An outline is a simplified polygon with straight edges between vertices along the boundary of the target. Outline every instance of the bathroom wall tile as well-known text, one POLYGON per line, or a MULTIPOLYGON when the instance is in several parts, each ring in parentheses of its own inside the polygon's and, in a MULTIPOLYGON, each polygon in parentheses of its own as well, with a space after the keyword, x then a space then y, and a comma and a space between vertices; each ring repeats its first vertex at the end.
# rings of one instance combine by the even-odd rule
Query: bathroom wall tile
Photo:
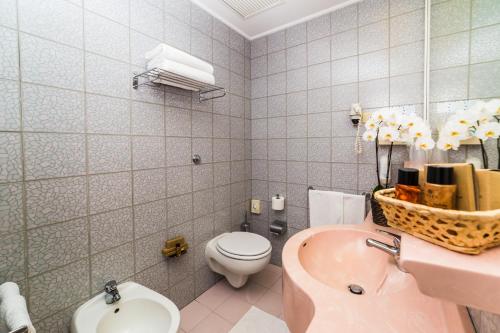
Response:
MULTIPOLYGON (((60 333, 70 331, 72 317, 74 313, 77 309, 83 302, 79 302, 63 310, 43 319, 35 324, 37 332, 42 333, 49 333, 56 332, 60 333)), ((75 2, 75 0, 71 2, 75 2)))
MULTIPOLYGON (((172 88, 172 90, 168 90, 166 87, 165 92, 165 106, 175 107, 179 108, 190 109, 192 108, 192 93, 187 93, 181 94, 179 93, 183 90, 172 88)), ((159 104, 163 104, 161 103, 156 103, 159 104)))
POLYGON ((130 3, 130 25, 132 29, 136 30, 159 40, 163 39, 163 11, 159 10, 144 0, 138 0, 130 3))
POLYGON ((171 287, 169 293, 169 298, 180 308, 184 307, 192 301, 195 297, 194 281, 193 277, 189 277, 191 278, 186 279, 171 287))
POLYGON ((214 139, 213 144, 213 161, 216 162, 222 162, 231 160, 231 140, 227 139, 214 139))
POLYGON ((491 41, 496 41, 500 39, 500 25, 495 26, 487 27, 471 31, 471 63, 485 62, 492 61, 500 59, 500 44, 491 41))
POLYGON ((311 185, 330 187, 331 185, 331 163, 321 163, 313 162, 308 164, 308 184, 311 185))
POLYGON ((273 74, 285 71, 286 69, 286 54, 284 50, 282 50, 268 55, 268 74, 273 74))
MULTIPOLYGON (((167 219, 169 227, 179 225, 193 218, 193 198, 192 194, 188 194, 180 196, 167 199, 167 211, 168 215, 167 219)), ((171 237, 175 234, 170 233, 171 237)))
POLYGON ((417 9, 424 8, 425 4, 425 0, 390 0, 390 17, 394 16, 399 15, 416 10, 417 9))
POLYGON ((131 169, 131 154, 130 139, 125 136, 93 135, 90 135, 87 140, 88 158, 88 168, 89 173, 98 173, 124 171, 131 169))
POLYGON ((0 214, 2 223, 0 223, 0 236, 10 234, 16 232, 21 231, 23 227, 23 206, 22 187, 21 183, 0 184, 0 200, 1 214, 0 214))
POLYGON ((188 110, 180 109, 179 108, 167 107, 164 114, 165 120, 165 128, 166 136, 170 136, 174 137, 179 136, 191 136, 191 122, 192 112, 188 110))
POLYGON ((358 169, 358 191, 371 191, 374 187, 377 182, 376 178, 375 165, 369 164, 359 164, 358 169))
MULTIPOLYGON (((251 163, 251 177, 252 179, 261 180, 267 180, 268 176, 268 165, 266 160, 253 160, 251 163)), ((237 180, 241 182, 241 179, 237 180)))
POLYGON ((331 38, 331 58, 332 60, 344 58, 356 55, 358 51, 358 34, 357 30, 352 30, 334 35, 331 38))
POLYGON ((325 63, 311 66, 308 67, 308 89, 312 89, 324 87, 331 86, 331 67, 329 62, 325 63))
POLYGON ((288 183, 303 184, 307 184, 307 164, 306 162, 302 162, 288 161, 286 164, 286 173, 287 181, 288 183))
POLYGON ((284 161, 269 161, 268 164, 268 175, 269 181, 280 182, 286 182, 287 172, 286 166, 286 162, 284 161))
POLYGON ((308 73, 307 68, 303 68, 294 70, 287 72, 287 93, 295 92, 305 90, 307 89, 307 85, 308 83, 307 79, 308 73))
POLYGON ((186 52, 190 52, 191 30, 190 25, 179 21, 175 18, 169 15, 165 15, 164 30, 164 41, 169 44, 186 52))
POLYGON ((358 80, 358 56, 354 57, 351 57, 340 60, 332 61, 331 66, 331 76, 333 85, 343 84, 357 82, 358 80))
POLYGON ((22 88, 23 90, 22 98, 24 130, 33 131, 68 132, 84 132, 84 98, 83 93, 55 88, 48 87, 30 84, 23 84, 22 88))
MULTIPOLYGON (((300 92, 296 92, 288 94, 287 95, 287 99, 286 103, 287 107, 287 115, 289 116, 293 115, 306 114, 308 111, 308 93, 304 91, 300 92)), ((311 94, 314 92, 310 92, 311 94)))
POLYGON ((213 237, 214 223, 214 218, 213 214, 212 214, 193 220, 194 242, 195 244, 199 244, 205 242, 209 240, 213 237))
POLYGON ((0 159, 2 163, 0 163, 0 182, 9 182, 18 181, 22 179, 21 150, 21 138, 20 134, 16 133, 0 133, 0 159))
POLYGON ((90 253, 93 254, 98 253, 125 243, 132 240, 134 228, 133 223, 133 213, 131 208, 125 208, 91 216, 89 217, 90 227, 90 253))
POLYGON ((431 13, 431 36, 436 37, 451 34, 469 29, 470 21, 470 0, 453 0, 433 5, 431 13))
POLYGON ((363 81, 381 78, 388 77, 389 75, 389 49, 383 50, 365 54, 359 56, 359 80, 363 81))
POLYGON ((89 177, 89 203, 90 213, 93 214, 98 213, 131 205, 132 196, 131 179, 131 174, 127 172, 126 172, 112 174, 96 175, 89 177))
POLYGON ((207 13, 206 11, 199 7, 195 4, 191 4, 191 26, 198 30, 207 34, 211 36, 212 30, 212 16, 207 13))
POLYGON ((299 138, 306 137, 307 135, 307 117, 305 116, 294 116, 292 117, 287 117, 287 137, 290 138, 299 138))
MULTIPOLYGON (((222 210, 230 206, 231 202, 230 186, 229 185, 225 185, 220 187, 214 188, 214 210, 217 211, 222 210)), ((214 221, 217 221, 216 217, 214 221)))
MULTIPOLYGON (((268 181, 252 180, 251 184, 252 198, 260 200, 265 200, 267 199, 269 195, 268 188, 268 181)), ((262 210, 264 211, 264 214, 259 217, 258 218, 258 219, 267 220, 267 208, 264 207, 262 210)))
POLYGON ((287 160, 300 161, 306 161, 307 159, 307 139, 288 139, 287 142, 287 151, 286 149, 287 156, 287 160))
POLYGON ((119 0, 86 0, 84 3, 85 9, 92 11, 122 24, 128 25, 129 23, 130 12, 129 3, 119 0))
MULTIPOLYGON (((77 90, 83 90, 83 51, 56 43, 41 39, 25 34, 20 34, 20 50, 21 72, 24 81, 77 90)), ((110 73, 104 71, 107 80, 109 80, 110 73)), ((91 73, 91 67, 86 66, 87 70, 91 73)))
POLYGON ((388 17, 389 9, 389 0, 366 0, 359 4, 359 16, 358 21, 360 25, 368 24, 377 21, 384 19, 388 17))
MULTIPOLYGON (((413 73, 418 72, 422 72, 424 68, 423 56, 424 54, 424 47, 423 42, 418 42, 409 44, 396 47, 390 49, 390 71, 391 75, 397 75, 413 73)), ((431 59, 434 55, 434 48, 431 53, 431 59)))
POLYGON ((500 23, 500 5, 497 1, 493 0, 484 0, 480 1, 473 1, 472 6, 472 28, 477 28, 477 27, 500 23))
POLYGON ((0 120, 0 130, 19 130, 21 121, 20 113, 19 90, 19 84, 16 82, 8 80, 0 80, 0 105, 2 105, 3 110, 3 114, 0 120))
POLYGON ((424 30, 420 28, 425 25, 424 20, 424 10, 422 9, 410 13, 395 17, 390 19, 390 43, 391 47, 412 42, 420 41, 424 39, 424 30))
POLYGON ((193 191, 197 191, 202 190, 213 187, 213 168, 212 164, 207 164, 205 165, 199 165, 193 166, 193 191))
POLYGON ((467 91, 468 69, 467 65, 466 66, 458 67, 440 70, 431 71, 430 76, 430 98, 431 102, 467 99, 467 91))
POLYGON ((252 79, 265 76, 265 75, 267 75, 268 68, 267 70, 268 60, 266 55, 255 58, 254 57, 251 61, 251 77, 252 79))
POLYGON ((177 18, 183 22, 188 23, 190 22, 191 12, 191 2, 188 0, 168 0, 164 2, 164 9, 166 13, 177 18))
POLYGON ((17 233, 9 235, 0 236, 0 279, 3 281, 11 281, 17 282, 23 280, 25 277, 25 262, 24 237, 23 233, 17 233))
POLYGON ((268 98, 264 97, 262 98, 252 99, 251 104, 251 118, 253 119, 264 118, 268 116, 268 98))
POLYGON ((214 164, 214 186, 216 186, 225 185, 230 183, 230 167, 229 163, 218 163, 214 164))
MULTIPOLYGON (((230 137, 233 139, 244 139, 245 133, 245 128, 244 130, 245 122, 242 118, 234 117, 230 117, 230 137)), ((250 119, 248 122, 251 123, 250 119)))
POLYGON ((85 258, 88 254, 88 237, 83 235, 87 234, 87 219, 78 219, 66 222, 42 227, 30 230, 27 235, 28 239, 28 261, 29 275, 31 276, 45 272, 49 270, 57 268, 74 261, 85 258))
MULTIPOLYGON (((239 160, 243 160, 245 157, 245 145, 243 141, 244 140, 231 140, 230 154, 231 158, 232 161, 239 160)), ((256 141, 263 141, 262 145, 265 146, 265 140, 253 140, 256 141)), ((265 154, 265 150, 261 152, 265 154)))
POLYGON ((287 125, 286 124, 286 117, 278 117, 276 118, 269 118, 268 121, 268 135, 269 139, 286 138, 287 125))
POLYGON ((415 104, 420 103, 423 99, 423 91, 424 79, 422 73, 418 73, 414 74, 411 74, 395 77, 390 78, 390 105, 398 105, 415 104))
MULTIPOLYGON (((139 87, 136 89, 132 89, 131 93, 131 97, 134 101, 138 101, 151 103, 158 104, 164 104, 165 100, 165 94, 169 91, 169 87, 162 88, 145 85, 139 87)), ((142 68, 133 66, 133 73, 137 73, 144 72, 142 68)), ((177 88, 171 88, 173 90, 177 88)), ((177 91, 181 91, 178 88, 177 91)))
POLYGON ((297 184, 288 184, 287 189, 287 197, 289 205, 306 208, 307 206, 307 185, 297 184))
POLYGON ((164 135, 164 114, 163 107, 160 105, 138 102, 133 102, 131 112, 131 122, 132 134, 141 135, 164 135))
MULTIPOLYGON (((193 251, 188 251, 188 253, 180 257, 176 258, 168 263, 169 278, 169 282, 170 290, 173 290, 174 285, 180 282, 193 276, 194 272, 194 255, 193 251)), ((177 226, 173 227, 168 230, 169 235, 173 237, 181 236, 185 237, 186 242, 193 244, 194 240, 193 221, 190 221, 177 226)))
POLYGON ((148 202, 161 199, 166 197, 166 175, 164 169, 152 169, 150 170, 134 171, 133 176, 134 183, 133 184, 133 199, 135 204, 148 202))
POLYGON ((336 112, 332 113, 332 137, 347 136, 356 136, 356 128, 352 124, 348 111, 344 111, 340 112, 336 112))
POLYGON ((499 75, 500 71, 500 61, 488 63, 482 64, 478 64, 471 66, 470 78, 469 97, 473 99, 476 98, 488 98, 500 95, 499 83, 500 79, 499 75))
POLYGON ((245 174, 246 176, 244 161, 235 161, 231 162, 231 183, 240 182, 245 180, 245 174))
POLYGON ((273 33, 267 36, 268 42, 268 52, 271 53, 282 50, 286 48, 286 39, 285 32, 284 30, 273 33))
POLYGON ((213 137, 216 138, 230 138, 230 118, 227 116, 214 114, 213 117, 213 137))
POLYGON ((130 40, 128 27, 122 25, 102 17, 86 11, 84 18, 85 18, 85 49, 108 57, 127 62, 130 60, 130 40))
POLYGON ((356 190, 358 181, 357 177, 358 173, 358 168, 356 164, 341 164, 335 163, 331 165, 332 167, 332 187, 335 188, 343 189, 356 190))
POLYGON ((357 156, 354 152, 354 137, 334 137, 332 140, 332 162, 337 163, 357 163, 357 156))
POLYGON ((331 162, 331 150, 332 152, 331 139, 329 138, 310 138, 308 141, 308 161, 321 162, 331 162))
POLYGON ((26 179, 34 179, 80 175, 85 174, 85 139, 84 135, 58 134, 26 133, 24 137, 25 148, 24 146, 26 179))
POLYGON ((17 80, 19 76, 19 64, 18 45, 17 47, 18 40, 18 36, 16 31, 1 27, 0 28, 0 47, 2 48, 2 52, 0 55, 0 77, 7 79, 17 80))
POLYGON ((71 264, 62 268, 48 272, 30 279, 29 303, 31 318, 35 322, 51 314, 68 307, 71 305, 88 297, 90 284, 88 270, 88 260, 84 259, 71 264))
POLYGON ((330 38, 326 37, 321 39, 312 41, 307 44, 307 50, 308 58, 307 56, 308 65, 311 65, 323 63, 329 61, 331 57, 330 55, 331 47, 330 38))
POLYGON ((168 267, 166 262, 161 262, 158 264, 153 266, 146 269, 139 273, 135 277, 135 281, 148 288, 158 291, 163 292, 167 291, 168 287, 168 267))
POLYGON ((225 45, 228 46, 229 42, 229 31, 230 31, 229 27, 222 22, 215 18, 213 18, 213 24, 212 35, 214 39, 214 40, 219 41, 225 45))
POLYGON ((328 13, 327 15, 323 15, 307 22, 307 40, 309 41, 314 40, 328 36, 330 33, 331 28, 330 27, 330 16, 328 13))
POLYGON ((244 39, 241 35, 236 32, 232 30, 230 30, 230 33, 229 46, 233 49, 237 51, 242 54, 244 53, 244 39))
POLYGON ((306 44, 302 44, 287 49, 286 54, 286 58, 287 70, 297 69, 298 68, 305 67, 307 64, 307 46, 306 44))
POLYGON ((17 28, 17 0, 5 0, 0 3, 0 10, 3 14, 0 18, 0 25, 1 25, 12 28, 17 28))
POLYGON ((167 168, 167 193, 169 197, 187 193, 192 191, 192 166, 186 166, 184 167, 179 167, 167 168))
POLYGON ((50 1, 49 3, 43 3, 33 0, 18 0, 19 22, 19 30, 55 41, 79 48, 83 48, 83 32, 82 30, 83 12, 82 8, 65 1, 59 0, 50 1))
POLYGON ((191 138, 166 138, 166 154, 167 166, 171 166, 188 165, 192 163, 191 144, 191 138))
POLYGON ((286 29, 286 46, 287 48, 295 46, 306 42, 307 36, 307 32, 306 23, 300 23, 302 24, 298 24, 286 29))
POLYGON ((71 219, 84 216, 86 213, 87 202, 86 197, 86 181, 84 177, 75 177, 73 178, 66 178, 27 182, 26 187, 27 222, 28 228, 71 219))
POLYGON ((213 160, 212 156, 213 152, 213 148, 212 139, 204 138, 197 138, 192 140, 192 155, 196 154, 200 155, 201 159, 201 163, 211 163, 213 160))
POLYGON ((363 53, 375 51, 389 47, 389 21, 386 20, 375 23, 359 28, 359 52, 363 53))
POLYGON ((205 112, 192 112, 192 133, 193 137, 212 137, 212 114, 205 112))
POLYGON ((196 57, 211 62, 212 60, 212 41, 210 37, 196 30, 191 29, 191 54, 196 57))
POLYGON ((244 75, 244 59, 243 55, 242 55, 237 52, 233 50, 231 50, 230 60, 230 69, 235 73, 240 75, 244 75))
POLYGON ((251 138, 254 139, 266 139, 267 137, 267 119, 263 118, 265 119, 255 119, 251 121, 252 127, 252 134, 251 138))
POLYGON ((214 39, 213 44, 213 63, 217 65, 225 68, 229 68, 230 64, 230 50, 227 46, 220 42, 214 39))
POLYGON ((267 54, 267 37, 263 37, 251 41, 251 59, 262 56, 266 54, 267 54))
MULTIPOLYGON (((240 117, 240 118, 244 117, 245 111, 245 103, 243 97, 240 95, 231 95, 230 102, 230 115, 234 117, 240 117)), ((236 77, 240 78, 242 77, 235 74, 232 74, 231 78, 236 77)))
POLYGON ((166 236, 166 232, 164 230, 163 232, 159 232, 138 240, 136 241, 135 260, 135 268, 136 272, 140 272, 146 268, 154 265, 160 263, 165 260, 162 254, 161 249, 163 248, 166 236))
POLYGON ((133 166, 132 166, 134 170, 141 169, 160 168, 165 166, 165 139, 162 137, 149 137, 137 136, 132 138, 132 152, 133 166))
POLYGON ((375 107, 383 107, 388 105, 389 101, 389 79, 380 79, 378 80, 367 81, 359 83, 359 100, 362 105, 366 108, 375 107))
MULTIPOLYGON (((107 95, 110 96, 128 98, 129 94, 130 84, 129 80, 130 76, 129 69, 129 65, 124 63, 99 56, 94 54, 86 53, 85 58, 86 88, 88 92, 107 95)), ((76 71, 72 69, 73 76, 76 71)))
POLYGON ((309 114, 307 120, 307 136, 311 138, 312 137, 330 137, 331 133, 331 123, 332 125, 331 117, 331 113, 320 113, 316 114, 309 114))
POLYGON ((134 250, 133 243, 129 243, 93 256, 91 259, 91 265, 92 269, 91 274, 91 283, 92 293, 97 293, 102 291, 104 285, 111 280, 115 280, 119 283, 130 277, 134 274, 134 261, 133 252, 134 250))
POLYGON ((352 84, 338 85, 332 87, 332 110, 335 111, 349 110, 353 101, 358 101, 358 83, 352 84))
POLYGON ((252 93, 251 91, 252 98, 266 97, 267 95, 267 77, 263 77, 252 80, 252 93))
POLYGON ((349 6, 336 10, 331 13, 331 33, 334 34, 346 31, 352 29, 357 28, 358 16, 358 4, 354 4, 349 6))
POLYGON ((112 134, 130 134, 130 117, 129 102, 126 100, 90 94, 86 94, 86 106, 87 130, 89 133, 112 134))
POLYGON ((193 193, 193 217, 196 218, 213 212, 213 191, 210 189, 193 193))

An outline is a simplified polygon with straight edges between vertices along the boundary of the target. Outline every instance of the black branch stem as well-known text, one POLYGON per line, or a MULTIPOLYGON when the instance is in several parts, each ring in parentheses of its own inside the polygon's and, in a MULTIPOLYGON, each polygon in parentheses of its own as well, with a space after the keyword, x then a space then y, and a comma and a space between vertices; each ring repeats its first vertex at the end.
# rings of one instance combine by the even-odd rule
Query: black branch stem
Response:
POLYGON ((376 163, 376 170, 378 186, 380 189, 381 185, 380 175, 379 158, 379 129, 377 129, 377 134, 375 140, 375 145, 376 163))

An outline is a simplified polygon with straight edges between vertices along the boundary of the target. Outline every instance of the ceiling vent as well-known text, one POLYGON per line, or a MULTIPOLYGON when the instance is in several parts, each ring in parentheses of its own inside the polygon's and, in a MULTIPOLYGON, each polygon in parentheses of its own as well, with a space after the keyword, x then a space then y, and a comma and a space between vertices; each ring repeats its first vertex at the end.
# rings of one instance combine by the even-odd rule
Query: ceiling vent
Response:
POLYGON ((285 2, 284 0, 223 0, 224 4, 225 3, 245 19, 276 6, 285 2))

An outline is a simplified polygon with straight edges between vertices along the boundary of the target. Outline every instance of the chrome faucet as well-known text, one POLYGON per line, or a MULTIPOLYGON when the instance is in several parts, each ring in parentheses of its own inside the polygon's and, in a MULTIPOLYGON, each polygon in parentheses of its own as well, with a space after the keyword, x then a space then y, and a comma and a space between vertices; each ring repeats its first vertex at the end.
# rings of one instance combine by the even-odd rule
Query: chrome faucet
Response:
POLYGON ((393 246, 387 244, 376 240, 371 238, 366 239, 366 245, 369 247, 373 247, 378 249, 389 254, 389 255, 393 256, 396 262, 398 269, 404 272, 406 272, 399 264, 399 259, 401 247, 401 236, 384 230, 377 229, 376 231, 393 237, 393 246))
POLYGON ((117 302, 121 299, 121 297, 118 291, 117 284, 116 280, 111 280, 105 284, 104 290, 105 294, 105 300, 106 304, 113 304, 117 302))

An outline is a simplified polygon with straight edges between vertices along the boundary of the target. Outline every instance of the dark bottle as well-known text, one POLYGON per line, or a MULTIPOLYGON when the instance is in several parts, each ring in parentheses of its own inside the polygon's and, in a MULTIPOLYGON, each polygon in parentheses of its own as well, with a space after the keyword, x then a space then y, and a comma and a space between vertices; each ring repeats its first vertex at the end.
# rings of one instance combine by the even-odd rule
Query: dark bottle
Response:
POLYGON ((411 168, 400 168, 398 171, 398 182, 395 187, 396 197, 397 199, 406 201, 414 203, 418 203, 421 191, 419 187, 419 170, 411 168))
POLYGON ((453 167, 429 165, 427 168, 427 181, 424 185, 423 198, 424 204, 433 207, 447 209, 454 209, 456 206, 456 195, 457 187, 454 178, 454 171, 453 167))

